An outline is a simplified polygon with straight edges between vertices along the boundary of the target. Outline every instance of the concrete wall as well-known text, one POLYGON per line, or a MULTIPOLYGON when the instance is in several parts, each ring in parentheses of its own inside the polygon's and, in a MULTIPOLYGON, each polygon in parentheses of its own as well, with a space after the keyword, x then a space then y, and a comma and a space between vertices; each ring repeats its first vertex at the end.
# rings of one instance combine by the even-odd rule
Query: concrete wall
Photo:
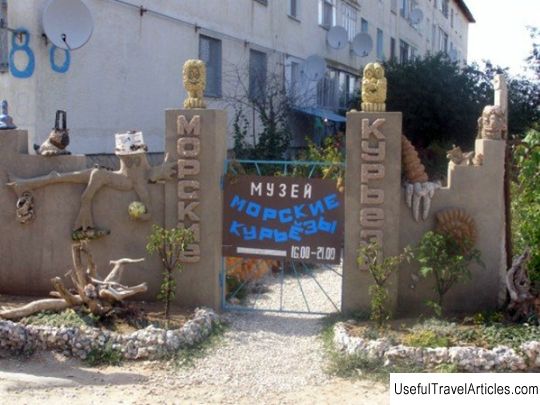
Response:
MULTIPOLYGON (((230 94, 239 86, 234 72, 240 68, 246 81, 250 48, 267 52, 270 70, 281 74, 293 59, 300 61, 312 54, 323 55, 330 65, 359 76, 361 67, 376 58, 376 52, 365 58, 356 57, 347 47, 336 51, 326 44, 327 30, 318 24, 318 0, 299 0, 299 16, 295 19, 288 16, 288 0, 270 0, 267 6, 253 0, 145 0, 131 3, 181 20, 185 23, 161 17, 148 12, 141 17, 137 8, 131 8, 111 0, 84 0, 94 18, 94 34, 86 46, 71 53, 71 62, 67 73, 56 73, 50 68, 49 53, 51 46, 42 39, 41 17, 46 1, 42 0, 9 1, 8 20, 10 27, 27 29, 31 33, 30 46, 35 56, 36 70, 28 79, 17 79, 9 73, 0 74, 0 95, 10 101, 12 114, 18 126, 29 131, 31 143, 42 143, 53 125, 55 110, 62 109, 68 111, 68 125, 71 129, 71 150, 75 153, 109 153, 113 148, 113 134, 131 129, 142 130, 151 152, 164 151, 163 133, 165 129, 161 114, 165 108, 180 106, 185 96, 181 83, 181 71, 184 61, 199 56, 199 34, 222 40, 223 94, 230 94)), ((384 54, 389 58, 390 36, 396 37, 398 52, 400 37, 419 49, 419 55, 428 50, 431 29, 415 29, 401 16, 390 11, 390 0, 349 2, 358 8, 356 31, 360 32, 360 18, 367 18, 370 32, 375 41, 377 26, 384 31, 384 54)), ((419 4, 431 21, 443 26, 450 24, 428 0, 420 0, 419 4)), ((343 25, 342 12, 344 0, 336 0, 336 24, 343 25)), ((461 47, 466 57, 467 23, 462 23, 459 33, 462 37, 461 47)), ((223 98, 208 99, 209 108, 224 108, 226 103, 223 98)), ((16 66, 24 67, 27 57, 21 52, 16 53, 16 66)), ((56 56, 56 63, 60 65, 65 61, 61 50, 56 56)), ((229 128, 232 123, 232 110, 229 108, 229 128)), ((232 136, 228 135, 228 148, 232 147, 232 136)))
MULTIPOLYGON (((0 131, 0 258, 0 293, 40 295, 47 295, 51 288, 50 279, 56 276, 64 277, 71 265, 71 232, 80 204, 80 198, 85 185, 67 184, 57 184, 34 190, 35 220, 23 225, 17 222, 15 212, 16 194, 5 185, 12 176, 23 178, 45 175, 52 171, 69 172, 88 168, 87 158, 82 155, 50 157, 44 157, 26 154, 26 131, 0 131)), ((109 261, 125 257, 134 258, 146 257, 145 263, 130 266, 124 275, 126 283, 132 285, 148 280, 149 290, 145 298, 154 298, 159 286, 161 267, 158 257, 147 257, 145 248, 152 223, 164 225, 164 188, 162 184, 148 185, 151 194, 153 210, 152 221, 140 222, 130 220, 127 210, 129 203, 137 199, 134 192, 123 192, 105 188, 99 191, 94 199, 93 210, 96 226, 110 229, 112 234, 100 240, 92 241, 90 246, 96 260, 99 274, 104 278, 110 270, 109 261)))
MULTIPOLYGON (((416 223, 402 193, 399 235, 401 248, 417 245, 423 234, 435 228, 435 215, 438 211, 448 208, 461 208, 474 218, 478 232, 478 240, 475 247, 480 250, 485 269, 475 264, 470 267, 472 271, 472 279, 457 285, 449 291, 445 299, 445 307, 449 310, 459 312, 495 309, 500 303, 500 297, 504 300, 506 292, 504 279, 506 272, 504 198, 503 190, 505 141, 481 139, 476 141, 475 151, 484 155, 484 162, 482 166, 457 166, 450 164, 448 175, 448 187, 437 190, 433 199, 430 215, 426 221, 416 223)), ((430 278, 421 280, 417 283, 413 282, 412 273, 418 268, 413 265, 403 265, 400 270, 399 279, 398 307, 401 314, 416 314, 426 312, 425 300, 432 300, 437 297, 430 278)))

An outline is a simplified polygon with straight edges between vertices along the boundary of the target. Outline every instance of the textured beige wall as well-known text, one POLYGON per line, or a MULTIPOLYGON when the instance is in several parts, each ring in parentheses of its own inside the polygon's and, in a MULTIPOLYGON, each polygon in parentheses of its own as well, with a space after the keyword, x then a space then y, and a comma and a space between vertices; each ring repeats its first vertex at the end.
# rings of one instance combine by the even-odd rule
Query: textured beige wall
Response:
MULTIPOLYGON (((84 185, 68 184, 56 184, 33 191, 35 216, 34 222, 22 225, 16 221, 15 207, 17 198, 14 192, 6 186, 9 175, 23 178, 45 175, 51 171, 68 172, 87 168, 86 156, 69 156, 45 157, 25 154, 27 131, 0 131, 0 293, 43 295, 51 290, 50 278, 57 276, 63 276, 71 266, 71 232, 79 207, 84 185)), ((129 203, 137 199, 134 191, 124 192, 104 188, 97 193, 92 207, 96 226, 111 229, 111 235, 89 244, 95 257, 100 275, 105 276, 110 268, 109 260, 125 257, 135 258, 146 257, 145 245, 152 223, 164 224, 164 188, 162 184, 149 185, 153 206, 152 220, 147 222, 130 221, 127 210, 129 203)), ((123 277, 126 284, 137 284, 143 281, 149 281, 149 290, 145 298, 155 297, 161 275, 161 267, 157 257, 147 257, 146 262, 130 266, 123 277)))
MULTIPOLYGON (((475 264, 471 266, 472 280, 457 285, 448 292, 444 302, 447 310, 456 312, 495 309, 505 293, 504 277, 505 273, 505 230, 503 186, 505 145, 505 141, 480 139, 476 140, 475 151, 484 155, 484 162, 482 166, 457 166, 450 164, 448 175, 448 187, 437 190, 433 199, 430 214, 426 221, 416 223, 404 201, 403 190, 401 195, 400 236, 401 249, 408 245, 415 246, 426 231, 434 229, 435 223, 435 215, 438 211, 448 208, 461 208, 474 218, 478 231, 478 241, 475 247, 480 250, 485 269, 475 264)), ((406 265, 401 268, 399 276, 399 289, 398 304, 399 312, 403 314, 417 314, 427 310, 425 301, 436 297, 431 279, 422 279, 412 288, 414 284, 411 275, 416 266, 406 265)))
MULTIPOLYGON (((346 152, 345 229, 345 241, 343 274, 342 305, 344 311, 364 311, 369 309, 370 298, 367 290, 372 280, 367 270, 360 270, 357 263, 357 252, 362 239, 362 231, 367 231, 368 227, 362 227, 360 215, 363 208, 369 207, 382 208, 384 212, 384 222, 382 226, 372 227, 383 232, 383 255, 394 255, 398 253, 399 245, 400 199, 401 175, 401 113, 375 113, 349 112, 347 116, 346 152), (384 178, 376 180, 370 180, 366 183, 370 189, 384 190, 384 203, 373 205, 361 203, 361 173, 363 165, 377 162, 370 162, 362 158, 362 120, 368 120, 372 125, 377 118, 386 120, 380 127, 380 132, 384 135, 385 155, 383 162, 385 172, 384 178)), ((397 274, 389 283, 392 307, 396 306, 397 290, 397 274)), ((376 143, 372 134, 369 141, 374 147, 376 143)))

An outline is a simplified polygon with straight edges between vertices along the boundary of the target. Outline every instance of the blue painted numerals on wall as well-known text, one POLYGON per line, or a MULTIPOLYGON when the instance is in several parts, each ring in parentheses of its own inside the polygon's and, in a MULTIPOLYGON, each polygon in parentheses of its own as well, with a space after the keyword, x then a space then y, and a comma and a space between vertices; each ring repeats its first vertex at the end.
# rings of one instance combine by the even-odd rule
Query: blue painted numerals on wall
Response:
POLYGON ((69 70, 71 58, 70 60, 70 51, 66 49, 66 50, 61 49, 52 44, 52 46, 49 53, 51 69, 58 73, 65 73, 69 70), (56 63, 55 56, 57 53, 57 51, 64 51, 64 61, 62 65, 59 65, 56 63))
MULTIPOLYGON (((9 64, 10 72, 14 77, 24 79, 29 78, 34 74, 35 68, 35 57, 33 52, 29 45, 30 41, 30 33, 25 29, 18 29, 16 33, 13 34, 11 44, 11 50, 9 54, 9 64), (19 69, 15 63, 16 56, 24 53, 26 59, 24 68, 19 69)), ((64 74, 69 70, 71 61, 70 50, 64 50, 52 45, 49 51, 49 60, 51 69, 55 72, 64 74)))
POLYGON ((28 78, 33 75, 35 68, 35 57, 33 52, 29 46, 30 36, 28 30, 20 29, 17 34, 13 33, 11 44, 11 50, 9 56, 9 65, 11 74, 15 77, 20 78, 28 78), (15 64, 15 57, 17 53, 24 53, 28 60, 24 69, 19 69, 15 64), (22 44, 18 43, 20 37, 22 42, 22 44))

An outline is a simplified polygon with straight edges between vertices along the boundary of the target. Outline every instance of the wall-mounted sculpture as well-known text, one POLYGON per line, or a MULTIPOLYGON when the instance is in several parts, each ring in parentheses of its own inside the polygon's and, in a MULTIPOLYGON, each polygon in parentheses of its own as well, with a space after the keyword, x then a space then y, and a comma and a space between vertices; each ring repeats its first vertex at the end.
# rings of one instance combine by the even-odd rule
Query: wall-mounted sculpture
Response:
POLYGON ((37 154, 44 156, 50 156, 67 155, 72 154, 66 149, 70 142, 69 135, 69 130, 67 127, 67 115, 65 111, 58 110, 56 113, 55 122, 55 126, 44 143, 40 146, 34 144, 34 148, 37 154))
POLYGON ((12 117, 9 114, 8 108, 8 104, 7 100, 2 100, 1 104, 0 125, 0 130, 6 130, 15 129, 17 128, 13 121, 12 117))
POLYGON ((7 185, 12 188, 19 197, 26 193, 38 188, 60 183, 87 184, 86 188, 82 194, 81 205, 73 229, 72 237, 74 240, 93 239, 109 234, 108 230, 95 227, 92 212, 92 202, 96 193, 105 186, 122 191, 135 191, 139 200, 146 208, 146 212, 138 217, 139 220, 148 220, 151 216, 151 202, 147 184, 172 179, 175 173, 175 163, 167 162, 167 156, 162 164, 157 167, 150 166, 146 153, 146 148, 143 142, 142 133, 131 132, 126 134, 116 134, 116 154, 120 159, 120 170, 112 171, 99 167, 75 172, 65 173, 52 172, 45 176, 27 179, 21 179, 10 176, 10 181, 7 185))
POLYGON ((184 104, 184 108, 187 109, 206 108, 206 105, 203 99, 203 95, 206 85, 206 67, 203 61, 195 59, 186 61, 183 68, 183 80, 184 86, 188 94, 188 98, 185 99, 184 104))
POLYGON ((424 166, 421 162, 417 152, 413 145, 406 137, 402 135, 402 168, 405 179, 405 197, 408 208, 411 208, 414 219, 418 222, 421 219, 426 220, 429 214, 431 206, 431 202, 436 190, 442 186, 439 182, 429 182, 429 180, 424 166))
POLYGON ((489 105, 484 108, 481 116, 478 120, 478 139, 486 139, 497 140, 506 139, 507 126, 505 120, 505 114, 500 106, 489 105))
POLYGON ((436 232, 441 234, 450 236, 453 239, 465 250, 471 249, 475 244, 477 240, 477 228, 474 220, 465 210, 457 208, 451 208, 438 212, 436 215, 436 232))
POLYGON ((362 91, 362 98, 361 109, 365 112, 382 112, 386 111, 387 82, 383 66, 378 63, 368 63, 364 69, 361 89, 362 91))
POLYGON ((476 155, 474 151, 468 152, 463 152, 459 146, 454 145, 452 149, 448 150, 446 156, 449 161, 456 165, 475 166, 481 166, 483 163, 483 154, 478 154, 476 155))

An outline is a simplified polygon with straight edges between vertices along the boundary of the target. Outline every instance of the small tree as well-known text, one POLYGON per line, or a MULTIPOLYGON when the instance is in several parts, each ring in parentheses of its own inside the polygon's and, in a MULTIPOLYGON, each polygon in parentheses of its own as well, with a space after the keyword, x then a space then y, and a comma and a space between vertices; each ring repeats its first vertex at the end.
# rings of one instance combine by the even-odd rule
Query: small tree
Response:
POLYGON ((189 244, 193 242, 193 234, 191 230, 178 228, 166 229, 154 224, 146 249, 151 254, 158 253, 164 268, 160 291, 157 298, 165 303, 165 317, 168 321, 170 310, 170 302, 174 299, 176 291, 176 283, 173 273, 177 270, 180 272, 184 269, 180 259, 182 254, 186 249, 189 244))
POLYGON ((445 294, 457 283, 471 278, 471 274, 469 268, 469 264, 474 260, 478 263, 483 266, 483 264, 480 259, 480 252, 472 247, 470 242, 466 241, 457 241, 449 235, 444 235, 430 231, 424 234, 414 255, 420 264, 420 273, 424 278, 432 274, 435 279, 435 290, 438 295, 438 302, 428 302, 438 315, 442 314, 443 303, 445 294))
POLYGON ((371 313, 370 318, 380 327, 391 317, 391 313, 388 307, 388 300, 389 296, 386 284, 388 279, 398 268, 399 264, 405 260, 409 260, 411 256, 411 251, 407 248, 400 255, 381 258, 381 253, 379 245, 375 243, 371 243, 366 245, 361 246, 358 252, 359 254, 357 260, 359 265, 367 268, 375 283, 369 287, 369 293, 371 297, 371 313))

